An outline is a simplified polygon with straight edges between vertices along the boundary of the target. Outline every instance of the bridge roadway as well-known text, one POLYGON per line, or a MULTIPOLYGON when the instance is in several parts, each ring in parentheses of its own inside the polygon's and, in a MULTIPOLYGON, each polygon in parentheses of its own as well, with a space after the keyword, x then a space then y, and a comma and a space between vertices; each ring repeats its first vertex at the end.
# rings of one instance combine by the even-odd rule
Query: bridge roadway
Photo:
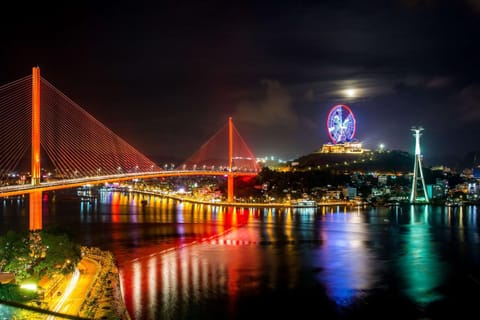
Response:
POLYGON ((235 177, 240 176, 253 176, 257 175, 257 172, 249 172, 235 171, 231 172, 227 171, 189 170, 164 170, 160 171, 131 173, 126 173, 111 175, 96 176, 68 179, 43 182, 38 185, 25 184, 0 187, 0 197, 6 197, 27 194, 40 191, 47 191, 79 187, 88 184, 97 184, 111 182, 109 183, 137 179, 145 179, 163 177, 196 176, 224 176, 231 175, 235 177))

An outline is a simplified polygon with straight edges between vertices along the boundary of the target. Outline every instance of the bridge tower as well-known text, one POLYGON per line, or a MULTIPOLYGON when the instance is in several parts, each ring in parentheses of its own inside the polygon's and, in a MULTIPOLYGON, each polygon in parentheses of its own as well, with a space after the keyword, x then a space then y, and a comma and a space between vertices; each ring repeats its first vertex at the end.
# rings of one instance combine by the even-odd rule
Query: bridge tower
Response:
POLYGON ((225 202, 233 203, 235 198, 234 189, 235 179, 240 176, 244 177, 257 175, 260 169, 255 157, 237 130, 233 123, 232 117, 229 117, 227 123, 194 153, 185 161, 180 166, 185 170, 192 168, 194 171, 201 170, 209 170, 210 174, 214 174, 226 178, 226 187, 224 192, 225 202))
POLYGON ((421 133, 424 129, 421 127, 412 127, 411 131, 415 132, 414 133, 415 141, 415 158, 413 175, 411 192, 410 199, 410 203, 414 204, 417 203, 429 203, 429 200, 425 184, 422 168, 422 158, 420 146, 420 139, 421 133), (423 197, 418 196, 418 190, 419 184, 420 182, 423 193, 423 197))
MULTIPOLYGON (((40 183, 40 175, 41 177, 40 166, 40 70, 38 66, 32 68, 32 141, 31 184, 37 187, 40 183)), ((42 230, 42 191, 35 190, 29 193, 29 230, 33 231, 42 230)))
POLYGON ((32 152, 31 175, 31 184, 35 186, 40 184, 40 120, 40 71, 39 67, 33 67, 32 70, 32 152))
POLYGON ((227 201, 229 202, 233 202, 234 198, 234 178, 232 166, 233 166, 233 128, 232 117, 229 117, 228 128, 228 166, 229 164, 227 180, 228 178, 227 189, 227 201))

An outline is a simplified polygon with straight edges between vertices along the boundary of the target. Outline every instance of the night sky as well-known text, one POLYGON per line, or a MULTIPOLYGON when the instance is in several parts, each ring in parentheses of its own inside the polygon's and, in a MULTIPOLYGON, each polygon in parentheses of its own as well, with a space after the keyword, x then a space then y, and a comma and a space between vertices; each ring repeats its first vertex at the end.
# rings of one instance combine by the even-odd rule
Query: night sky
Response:
POLYGON ((425 162, 433 165, 451 155, 462 158, 469 151, 480 150, 480 0, 437 1, 433 0, 332 1, 176 1, 169 2, 115 1, 65 1, 61 5, 13 3, 1 10, 0 85, 31 75, 31 67, 39 65, 43 77, 112 130, 153 160, 186 159, 233 117, 234 123, 256 156, 274 155, 288 160, 313 152, 329 139, 324 124, 330 108, 339 102, 349 105, 357 119, 357 137, 366 148, 375 149, 383 142, 387 148, 414 152, 411 126, 423 126, 422 146, 425 162), (346 96, 347 89, 354 89, 354 96, 346 96))

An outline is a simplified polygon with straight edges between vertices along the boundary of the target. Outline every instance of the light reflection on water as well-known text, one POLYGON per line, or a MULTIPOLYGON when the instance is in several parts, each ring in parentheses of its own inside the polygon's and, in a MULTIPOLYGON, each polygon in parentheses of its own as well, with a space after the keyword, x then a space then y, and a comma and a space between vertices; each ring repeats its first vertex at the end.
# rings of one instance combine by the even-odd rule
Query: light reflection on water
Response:
POLYGON ((430 231, 431 226, 429 220, 431 213, 431 207, 426 206, 418 210, 413 205, 410 209, 410 223, 406 226, 407 230, 403 236, 403 242, 401 246, 401 254, 398 259, 398 268, 405 279, 404 289, 407 295, 415 301, 422 305, 430 303, 443 297, 436 289, 440 284, 445 275, 447 266, 440 261, 439 250, 430 231))
MULTIPOLYGON (((407 318, 402 312, 413 312, 416 318, 429 316, 432 308, 450 308, 441 311, 468 310, 470 299, 480 297, 475 281, 480 278, 479 224, 476 207, 452 208, 421 206, 386 208, 363 208, 336 206, 313 209, 268 208, 264 209, 230 208, 181 202, 149 196, 108 192, 101 192, 93 203, 62 201, 60 196, 50 198, 44 206, 44 226, 55 224, 67 227, 75 226, 73 232, 79 242, 113 251, 118 261, 124 299, 132 319, 177 319, 181 318, 216 319, 248 317, 255 307, 261 307, 260 316, 293 315, 300 309, 314 310, 321 307, 324 314, 332 318, 360 314, 365 317, 376 315, 380 307, 390 306, 407 318)), ((4 201, 0 208, 2 232, 12 226, 28 229, 28 204, 4 201)))
POLYGON ((348 306, 356 296, 361 295, 363 291, 371 288, 374 284, 375 274, 377 274, 379 266, 375 264, 375 257, 372 257, 372 252, 365 244, 369 242, 369 233, 361 215, 356 212, 354 213, 344 213, 328 214, 325 220, 331 222, 334 227, 324 228, 320 231, 322 236, 323 244, 321 250, 314 250, 316 262, 318 267, 324 269, 319 275, 319 279, 327 288, 328 295, 338 304, 342 306, 348 306))

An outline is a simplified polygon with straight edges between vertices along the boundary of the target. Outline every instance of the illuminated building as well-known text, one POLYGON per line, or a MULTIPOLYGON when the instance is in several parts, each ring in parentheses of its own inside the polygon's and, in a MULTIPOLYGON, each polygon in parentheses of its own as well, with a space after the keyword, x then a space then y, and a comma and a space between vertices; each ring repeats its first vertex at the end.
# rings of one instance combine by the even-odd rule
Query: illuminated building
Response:
POLYGON ((362 143, 358 142, 345 142, 343 143, 332 144, 330 143, 324 144, 320 150, 320 153, 362 153, 365 151, 362 147, 362 143))

